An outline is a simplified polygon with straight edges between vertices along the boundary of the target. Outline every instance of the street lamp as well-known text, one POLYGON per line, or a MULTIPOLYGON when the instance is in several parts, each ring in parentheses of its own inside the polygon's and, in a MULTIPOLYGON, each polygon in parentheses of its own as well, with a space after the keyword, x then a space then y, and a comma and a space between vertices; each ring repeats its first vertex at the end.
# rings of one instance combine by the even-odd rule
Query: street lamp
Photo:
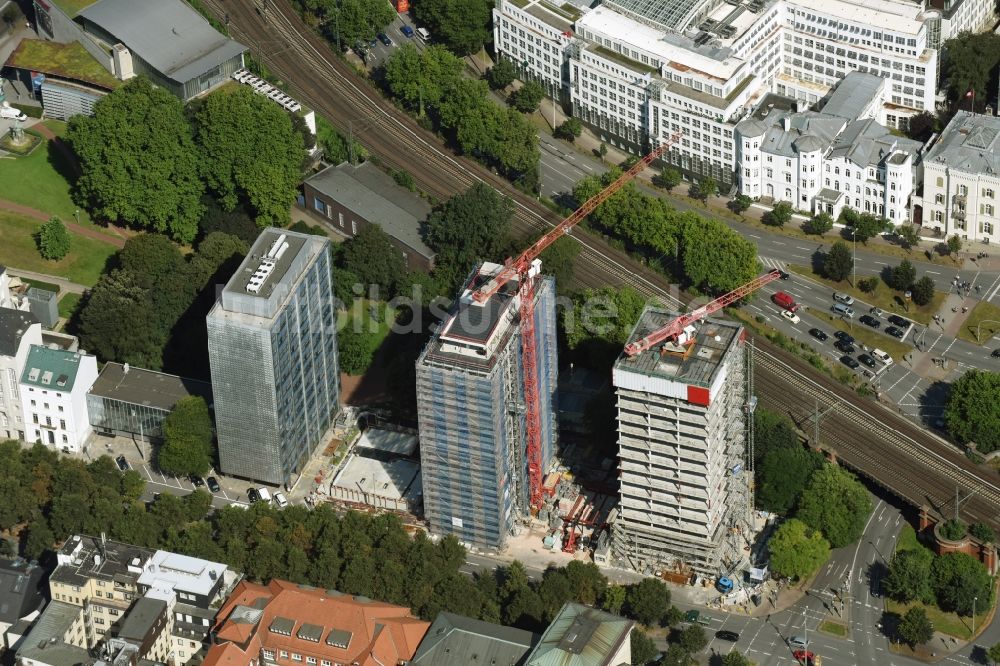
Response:
POLYGON ((973 637, 975 634, 975 629, 976 613, 975 608, 976 610, 976 602, 978 601, 978 597, 974 597, 973 603, 972 624, 972 631, 973 637))
POLYGON ((856 229, 853 225, 851 228, 853 248, 852 251, 852 287, 857 288, 856 273, 856 229))

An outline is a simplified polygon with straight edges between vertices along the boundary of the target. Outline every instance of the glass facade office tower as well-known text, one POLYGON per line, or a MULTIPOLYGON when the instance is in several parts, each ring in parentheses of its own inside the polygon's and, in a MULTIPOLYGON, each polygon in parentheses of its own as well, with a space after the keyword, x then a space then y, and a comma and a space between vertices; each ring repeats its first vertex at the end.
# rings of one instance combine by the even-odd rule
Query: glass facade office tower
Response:
MULTIPOLYGON (((519 516, 528 512, 529 497, 519 315, 518 283, 512 281, 482 305, 471 302, 470 293, 502 268, 498 264, 485 264, 472 274, 456 309, 440 327, 417 361, 417 398, 425 517, 436 534, 453 534, 461 541, 483 548, 502 550, 519 516)), ((541 453, 543 473, 552 460, 556 434, 555 404, 558 371, 554 279, 538 276, 535 291, 535 328, 542 441, 541 453)))
POLYGON ((339 409, 339 384, 334 297, 331 278, 331 263, 328 238, 269 228, 261 233, 240 267, 221 292, 221 297, 206 317, 220 464, 222 473, 276 485, 293 483, 339 409))

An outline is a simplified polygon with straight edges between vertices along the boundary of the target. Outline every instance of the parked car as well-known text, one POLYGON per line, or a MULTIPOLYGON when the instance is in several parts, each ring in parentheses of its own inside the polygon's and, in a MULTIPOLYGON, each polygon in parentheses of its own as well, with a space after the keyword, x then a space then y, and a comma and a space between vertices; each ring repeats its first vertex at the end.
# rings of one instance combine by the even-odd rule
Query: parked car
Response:
POLYGON ((881 326, 881 321, 878 319, 870 315, 862 315, 860 318, 860 322, 872 328, 878 330, 881 326))
POLYGON ((859 367, 858 361, 852 356, 848 355, 845 355, 840 358, 840 362, 852 369, 855 369, 859 367))
POLYGON ((793 311, 787 310, 783 310, 779 313, 782 317, 794 324, 800 323, 800 318, 793 311))
POLYGON ((834 300, 842 303, 849 306, 854 304, 854 299, 848 294, 841 292, 835 292, 833 295, 834 300))
POLYGON ((248 500, 250 504, 256 503, 260 498, 258 493, 255 488, 248 488, 247 494, 248 500))
POLYGON ((858 356, 858 360, 868 368, 876 368, 876 362, 874 358, 867 354, 862 354, 858 356))
POLYGON ((896 314, 893 314, 888 317, 888 321, 895 326, 903 328, 904 330, 909 327, 910 321, 896 314))
POLYGON ((875 306, 870 309, 869 313, 877 317, 881 317, 885 316, 885 312, 881 309, 875 306))
POLYGON ((848 332, 842 330, 838 330, 834 333, 834 337, 841 341, 845 342, 849 344, 853 344, 855 340, 848 332))
POLYGON ((380 42, 386 46, 392 46, 393 44, 392 40, 384 33, 378 33, 377 38, 380 42))
POLYGON ((288 507, 289 503, 285 496, 280 492, 276 492, 274 495, 274 501, 278 506, 279 508, 283 508, 288 507))
POLYGON ((1000 358, 1000 348, 993 350, 991 354, 991 357, 996 358, 1000 358))
POLYGON ((895 338, 902 339, 904 334, 904 331, 900 329, 895 326, 889 326, 885 331, 885 333, 895 338))
POLYGON ((130 466, 124 455, 119 455, 115 460, 118 467, 122 472, 129 470, 130 466))
POLYGON ((856 350, 854 346, 851 343, 844 340, 837 340, 833 346, 839 351, 845 354, 853 354, 856 350))
POLYGON ((823 331, 817 328, 813 328, 808 331, 813 337, 822 342, 828 341, 828 335, 823 331))
POLYGON ((268 503, 271 501, 271 497, 270 493, 267 488, 262 487, 256 490, 261 501, 268 503))
POLYGON ((413 28, 407 25, 403 25, 400 30, 403 35, 408 38, 413 38, 415 34, 413 28))
POLYGON ((207 477, 207 485, 211 492, 215 493, 220 492, 221 488, 215 477, 207 477))
POLYGON ((735 642, 739 640, 739 633, 729 630, 720 630, 715 633, 715 637, 719 639, 728 641, 735 642))
POLYGON ((784 280, 788 280, 790 276, 786 271, 779 269, 777 269, 779 275, 779 279, 784 280))
POLYGON ((194 485, 195 489, 204 486, 204 480, 199 476, 195 475, 191 475, 189 478, 190 482, 194 485))
POLYGON ((886 352, 878 348, 875 348, 869 352, 871 356, 881 363, 885 365, 890 365, 893 361, 891 356, 886 352))
POLYGON ((7 102, 3 102, 3 104, 0 108, 0 118, 16 120, 16 121, 25 122, 28 118, 26 114, 19 109, 13 107, 7 102))

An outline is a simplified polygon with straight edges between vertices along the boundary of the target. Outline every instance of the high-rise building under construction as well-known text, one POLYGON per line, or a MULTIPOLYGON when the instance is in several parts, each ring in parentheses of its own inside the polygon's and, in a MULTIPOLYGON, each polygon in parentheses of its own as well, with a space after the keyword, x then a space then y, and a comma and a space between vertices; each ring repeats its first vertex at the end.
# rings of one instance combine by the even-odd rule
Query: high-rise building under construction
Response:
MULTIPOLYGON (((680 337, 631 356, 624 354, 615 363, 613 374, 618 416, 620 483, 619 514, 613 525, 613 552, 637 570, 692 571, 709 575, 727 575, 747 558, 752 504, 749 463, 752 438, 750 415, 753 406, 747 346, 742 325, 710 317, 686 328, 680 337)), ((645 309, 630 338, 632 343, 663 327, 678 315, 654 308, 645 309)))
MULTIPOLYGON (((415 365, 425 517, 436 534, 454 534, 460 541, 482 548, 501 550, 519 520, 530 508, 527 436, 519 279, 510 280, 481 304, 471 295, 504 267, 487 263, 472 272, 453 311, 439 326, 415 365)), ((554 279, 539 275, 540 263, 534 262, 528 278, 534 280, 534 328, 537 390, 539 395, 540 459, 543 472, 552 459, 556 435, 555 403, 558 368, 554 279)))

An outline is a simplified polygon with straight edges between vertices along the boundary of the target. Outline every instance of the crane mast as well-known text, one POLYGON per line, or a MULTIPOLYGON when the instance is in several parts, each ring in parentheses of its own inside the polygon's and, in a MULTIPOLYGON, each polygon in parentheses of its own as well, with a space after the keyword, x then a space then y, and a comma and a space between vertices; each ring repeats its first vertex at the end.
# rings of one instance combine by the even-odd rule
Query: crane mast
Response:
POLYGON ((529 274, 532 264, 544 250, 569 231, 600 205, 623 188, 654 160, 658 158, 679 140, 682 134, 677 131, 663 143, 641 159, 600 192, 591 198, 515 258, 506 261, 503 269, 473 293, 471 297, 476 303, 484 303, 512 280, 519 280, 520 316, 526 436, 526 451, 530 507, 537 509, 543 504, 541 405, 538 382, 538 366, 534 304, 536 276, 529 274))

